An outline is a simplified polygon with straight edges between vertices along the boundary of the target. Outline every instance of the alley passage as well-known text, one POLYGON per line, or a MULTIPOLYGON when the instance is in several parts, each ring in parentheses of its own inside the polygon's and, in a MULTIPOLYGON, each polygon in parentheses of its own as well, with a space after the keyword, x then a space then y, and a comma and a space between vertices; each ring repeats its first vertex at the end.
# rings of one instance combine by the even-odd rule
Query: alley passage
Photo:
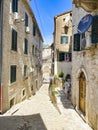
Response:
POLYGON ((23 101, 23 102, 18 104, 14 106, 2 116, 0 118, 0 130, 92 130, 82 119, 73 108, 70 101, 66 99, 64 94, 62 90, 58 89, 59 95, 57 102, 58 102, 59 111, 53 106, 48 95, 48 90, 49 84, 44 84, 36 94, 36 95, 31 97, 27 100, 23 101))

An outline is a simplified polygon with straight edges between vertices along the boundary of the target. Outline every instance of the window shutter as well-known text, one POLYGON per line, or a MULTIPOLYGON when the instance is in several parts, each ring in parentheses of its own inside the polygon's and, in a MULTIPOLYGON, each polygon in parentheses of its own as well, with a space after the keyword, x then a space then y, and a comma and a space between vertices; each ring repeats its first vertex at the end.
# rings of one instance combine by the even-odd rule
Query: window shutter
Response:
POLYGON ((14 64, 12 67, 11 65, 10 74, 10 82, 12 83, 16 81, 16 66, 14 64))
POLYGON ((13 28, 12 31, 12 45, 11 49, 15 51, 17 51, 17 33, 13 28))
POLYGON ((14 12, 18 12, 18 0, 12 0, 12 10, 13 14, 14 12))
POLYGON ((59 61, 64 61, 65 59, 65 53, 61 52, 60 54, 59 52, 59 61))
POLYGON ((27 28, 28 24, 28 16, 26 12, 25 14, 25 25, 27 28))
POLYGON ((71 62, 72 60, 72 53, 69 53, 69 58, 71 62))
POLYGON ((74 34, 74 38, 73 49, 75 51, 80 51, 80 34, 74 34))
POLYGON ((29 40, 25 39, 24 48, 24 54, 28 54, 28 41, 29 40))
POLYGON ((92 38, 91 36, 92 43, 97 43, 98 41, 98 15, 97 15, 93 17, 92 26, 92 38))
POLYGON ((36 34, 36 27, 33 23, 33 36, 37 35, 36 34))
POLYGON ((17 32, 15 30, 15 49, 17 52, 17 32))

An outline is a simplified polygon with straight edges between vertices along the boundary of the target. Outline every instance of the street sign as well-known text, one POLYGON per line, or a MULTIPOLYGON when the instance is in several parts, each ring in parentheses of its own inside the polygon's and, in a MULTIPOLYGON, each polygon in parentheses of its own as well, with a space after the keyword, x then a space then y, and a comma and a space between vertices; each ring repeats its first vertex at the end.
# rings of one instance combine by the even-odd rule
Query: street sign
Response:
POLYGON ((84 16, 80 21, 78 25, 78 28, 77 29, 79 34, 81 34, 87 31, 92 23, 93 16, 90 14, 88 14, 84 16))

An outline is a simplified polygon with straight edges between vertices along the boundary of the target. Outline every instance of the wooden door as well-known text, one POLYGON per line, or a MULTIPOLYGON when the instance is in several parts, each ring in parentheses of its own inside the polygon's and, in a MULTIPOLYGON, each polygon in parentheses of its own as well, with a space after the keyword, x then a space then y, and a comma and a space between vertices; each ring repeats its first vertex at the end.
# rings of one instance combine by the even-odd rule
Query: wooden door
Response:
POLYGON ((81 73, 79 80, 79 107, 83 114, 85 115, 85 109, 86 105, 85 107, 86 101, 86 81, 84 73, 81 73))

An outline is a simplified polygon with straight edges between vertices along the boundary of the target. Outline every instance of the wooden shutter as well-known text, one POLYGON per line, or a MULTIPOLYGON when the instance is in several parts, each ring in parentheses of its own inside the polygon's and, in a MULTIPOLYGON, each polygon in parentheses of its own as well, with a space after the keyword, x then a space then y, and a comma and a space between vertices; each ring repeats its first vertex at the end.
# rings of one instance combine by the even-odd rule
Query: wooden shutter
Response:
POLYGON ((37 35, 36 34, 36 27, 33 23, 33 36, 37 35))
POLYGON ((12 31, 12 45, 11 49, 15 51, 17 51, 17 33, 13 28, 12 31))
POLYGON ((98 15, 97 15, 93 17, 92 26, 92 35, 91 39, 92 43, 97 43, 98 41, 98 15))
POLYGON ((10 74, 10 82, 12 83, 16 81, 16 66, 14 64, 12 67, 11 65, 10 74))
POLYGON ((25 26, 28 26, 28 16, 26 12, 25 15, 25 26))
POLYGON ((27 54, 28 54, 28 41, 29 40, 25 39, 24 48, 24 53, 27 54))
POLYGON ((27 65, 24 65, 24 77, 28 76, 27 75, 27 65))
POLYGON ((12 12, 18 12, 18 0, 12 0, 12 12))
POLYGON ((65 53, 61 52, 59 54, 59 61, 64 61, 65 59, 65 53))
POLYGON ((74 37, 73 48, 74 51, 80 51, 80 34, 76 33, 78 34, 74 34, 74 37))

